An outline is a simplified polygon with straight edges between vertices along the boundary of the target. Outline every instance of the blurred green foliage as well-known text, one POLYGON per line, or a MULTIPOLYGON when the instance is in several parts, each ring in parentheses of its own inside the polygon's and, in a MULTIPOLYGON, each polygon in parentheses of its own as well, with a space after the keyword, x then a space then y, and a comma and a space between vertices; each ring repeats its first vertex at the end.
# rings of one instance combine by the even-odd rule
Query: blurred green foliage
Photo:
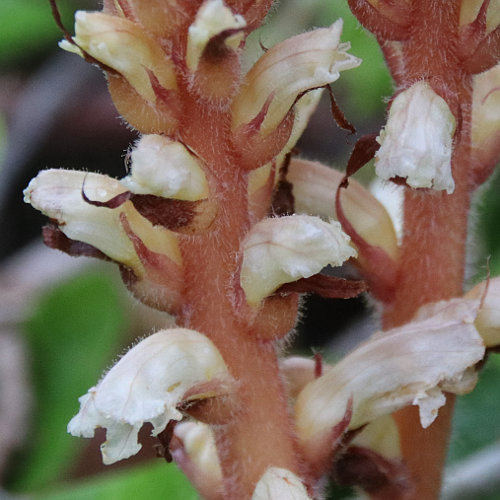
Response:
POLYGON ((32 372, 31 376, 36 398, 31 435, 29 440, 30 448, 24 456, 20 467, 13 476, 12 486, 16 489, 35 490, 46 487, 59 478, 73 465, 78 450, 82 448, 82 442, 66 434, 66 427, 69 420, 78 410, 77 399, 96 383, 101 373, 116 355, 116 351, 126 330, 127 322, 121 294, 116 290, 115 282, 106 274, 91 273, 78 276, 47 292, 33 310, 33 315, 26 324, 26 334, 29 345, 32 372))
MULTIPOLYGON (((56 43, 62 36, 52 17, 50 5, 48 0, 1 0, 0 5, 0 65, 13 64, 37 54, 41 54, 50 47, 54 47, 56 43)), ((59 2, 62 19, 71 27, 72 23, 71 18, 73 10, 71 2, 65 1, 59 2)))
POLYGON ((196 500, 198 496, 184 475, 180 473, 174 464, 167 465, 164 461, 156 462, 143 465, 113 473, 106 474, 87 480, 64 485, 45 494, 36 495, 34 500, 100 500, 157 499, 180 500, 196 500))

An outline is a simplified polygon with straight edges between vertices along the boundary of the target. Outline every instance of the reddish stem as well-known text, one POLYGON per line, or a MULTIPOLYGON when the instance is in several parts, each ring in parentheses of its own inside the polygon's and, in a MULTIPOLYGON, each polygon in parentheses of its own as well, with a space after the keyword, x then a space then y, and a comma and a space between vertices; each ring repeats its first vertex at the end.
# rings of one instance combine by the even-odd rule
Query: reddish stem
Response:
MULTIPOLYGON (((447 0, 425 0, 414 4, 408 39, 397 46, 398 57, 387 59, 399 86, 404 88, 424 78, 448 103, 457 120, 452 167, 456 187, 452 196, 442 192, 406 190, 404 209, 404 232, 401 250, 401 269, 396 283, 394 301, 386 305, 383 315, 383 327, 388 328, 407 323, 421 305, 462 295, 464 275, 468 216, 471 191, 470 110, 472 99, 471 77, 463 71, 457 59, 460 2, 447 0)), ((438 419, 427 429, 422 429, 416 408, 411 407, 394 414, 399 428, 403 455, 414 481, 415 489, 410 498, 431 500, 439 498, 440 487, 451 423, 454 398, 449 396, 447 405, 441 409, 438 419)))
MULTIPOLYGON (((211 181, 212 196, 218 205, 218 211, 213 226, 206 231, 194 236, 180 237, 185 273, 184 311, 179 320, 184 326, 203 332, 216 344, 237 384, 237 406, 229 423, 215 427, 216 442, 224 479, 224 498, 250 499, 257 483, 269 466, 282 467, 299 474, 299 467, 287 402, 278 369, 278 358, 274 339, 261 331, 258 339, 253 328, 253 312, 243 303, 237 278, 239 262, 237 258, 241 241, 250 227, 250 218, 247 200, 247 173, 238 168, 238 159, 233 149, 229 113, 222 112, 217 117, 212 110, 211 126, 207 128, 204 120, 198 118, 204 111, 199 101, 194 100, 185 104, 186 123, 181 128, 185 142, 197 145, 197 153, 204 161, 207 174, 211 181)), ((292 317, 291 325, 297 309, 293 304, 287 311, 292 317)))

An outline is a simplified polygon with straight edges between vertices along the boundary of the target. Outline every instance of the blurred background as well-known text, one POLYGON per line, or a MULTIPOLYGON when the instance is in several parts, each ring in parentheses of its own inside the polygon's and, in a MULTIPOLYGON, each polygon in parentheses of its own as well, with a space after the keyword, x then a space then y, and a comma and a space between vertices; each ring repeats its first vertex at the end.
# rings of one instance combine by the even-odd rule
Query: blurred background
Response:
MULTIPOLYGON (((137 136, 120 121, 110 100, 102 73, 76 56, 61 51, 56 45, 61 35, 53 19, 48 0, 0 0, 0 404, 0 500, 12 498, 55 499, 128 499, 140 494, 140 498, 196 499, 196 494, 175 466, 155 458, 151 440, 145 434, 143 449, 137 458, 112 466, 102 467, 98 444, 103 438, 102 433, 93 440, 76 439, 66 434, 66 424, 79 408, 77 401, 136 337, 145 334, 171 321, 167 316, 132 302, 121 284, 116 268, 86 259, 74 259, 42 246, 40 230, 46 219, 22 201, 22 191, 41 168, 64 168, 97 171, 118 177, 125 175, 124 155, 137 136)), ((340 16, 344 19, 343 41, 351 41, 352 53, 364 60, 360 68, 344 73, 332 86, 337 102, 360 134, 377 132, 384 123, 385 101, 392 93, 392 85, 376 42, 351 16, 344 0, 282 0, 272 13, 266 27, 252 37, 246 57, 248 66, 260 55, 259 41, 266 47, 311 27, 327 26, 340 16)), ((490 478, 475 472, 466 484, 475 488, 470 493, 460 481, 480 463, 479 471, 490 470, 496 459, 496 477, 500 477, 499 443, 500 435, 500 356, 491 354, 476 391, 458 401, 449 459, 450 467, 446 498, 500 499, 499 489, 490 478)), ((329 360, 340 357, 373 328, 365 299, 338 301, 307 297, 294 348, 304 356, 320 350, 329 360)), ((470 285, 485 276, 487 257, 492 276, 500 274, 499 181, 497 175, 476 197, 474 213, 474 238, 470 246, 470 285)), ((326 100, 319 108, 299 144, 301 155, 343 169, 356 139, 335 126, 326 100)), ((60 0, 59 5, 65 25, 72 32, 74 10, 98 10, 98 2, 89 0, 60 0)), ((352 490, 332 487, 331 498, 353 497, 352 490)), ((370 168, 361 180, 370 181, 370 168)))

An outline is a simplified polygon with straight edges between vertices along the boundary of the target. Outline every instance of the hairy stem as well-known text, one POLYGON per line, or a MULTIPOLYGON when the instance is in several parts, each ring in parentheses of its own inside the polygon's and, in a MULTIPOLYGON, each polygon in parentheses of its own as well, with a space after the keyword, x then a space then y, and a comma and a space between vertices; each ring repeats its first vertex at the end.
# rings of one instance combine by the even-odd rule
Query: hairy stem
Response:
MULTIPOLYGON (((203 332, 216 344, 237 384, 235 397, 237 405, 229 422, 215 427, 216 442, 224 478, 224 498, 250 499, 257 482, 269 467, 276 466, 298 473, 298 462, 286 398, 279 373, 275 340, 259 340, 252 326, 254 312, 246 306, 239 284, 239 263, 237 259, 241 242, 250 225, 247 197, 247 174, 238 169, 238 158, 231 146, 231 136, 228 125, 229 115, 223 114, 212 118, 211 128, 202 127, 203 120, 193 120, 185 125, 190 143, 199 145, 197 153, 203 158, 208 175, 217 179, 212 185, 213 191, 211 195, 218 205, 218 212, 212 227, 204 233, 180 239, 186 273, 185 307, 180 319, 182 325, 203 332)), ((198 102, 192 114, 200 115, 200 106, 198 102)), ((296 313, 296 308, 292 307, 289 312, 293 317, 296 313)))

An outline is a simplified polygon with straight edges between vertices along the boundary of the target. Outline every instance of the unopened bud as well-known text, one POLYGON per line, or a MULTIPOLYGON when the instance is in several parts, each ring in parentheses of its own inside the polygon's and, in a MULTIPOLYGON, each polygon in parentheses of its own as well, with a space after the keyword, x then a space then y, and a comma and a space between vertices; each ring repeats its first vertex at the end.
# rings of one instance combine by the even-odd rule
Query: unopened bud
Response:
POLYGON ((152 134, 143 136, 138 142, 131 155, 132 163, 130 175, 120 181, 132 192, 136 194, 150 194, 167 198, 194 201, 204 198, 208 195, 208 187, 205 175, 199 163, 183 144, 164 136, 152 134))

